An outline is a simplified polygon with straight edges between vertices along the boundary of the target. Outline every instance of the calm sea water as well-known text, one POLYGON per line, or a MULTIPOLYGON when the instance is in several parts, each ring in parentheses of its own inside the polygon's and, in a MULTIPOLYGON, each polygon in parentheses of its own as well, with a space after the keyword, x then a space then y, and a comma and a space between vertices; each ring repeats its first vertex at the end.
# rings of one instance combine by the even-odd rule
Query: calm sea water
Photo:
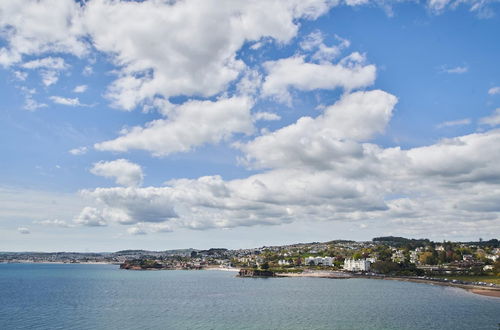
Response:
POLYGON ((218 271, 126 271, 112 265, 94 265, 0 264, 0 329, 249 329, 495 329, 499 329, 500 315, 500 299, 475 295, 460 289, 405 282, 362 279, 339 280, 306 278, 255 279, 249 278, 236 278, 235 273, 218 271))

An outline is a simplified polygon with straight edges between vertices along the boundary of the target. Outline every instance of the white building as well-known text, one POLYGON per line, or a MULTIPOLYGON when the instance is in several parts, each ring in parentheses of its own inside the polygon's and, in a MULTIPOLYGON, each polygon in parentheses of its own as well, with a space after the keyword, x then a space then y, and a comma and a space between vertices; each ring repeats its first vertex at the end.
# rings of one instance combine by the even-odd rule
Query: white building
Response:
POLYGON ((419 262, 419 252, 416 250, 412 250, 414 251, 410 251, 410 263, 418 264, 419 262))
POLYGON ((290 261, 288 260, 286 260, 282 259, 284 260, 279 260, 278 263, 278 265, 282 266, 289 265, 290 265, 290 261))
POLYGON ((344 263, 343 268, 348 271, 369 271, 370 269, 371 263, 375 260, 371 259, 361 259, 357 260, 353 259, 345 259, 344 263))
POLYGON ((309 257, 305 258, 305 265, 312 265, 310 264, 317 265, 332 266, 333 264, 333 258, 331 257, 309 257))
POLYGON ((499 256, 497 255, 487 254, 489 255, 485 255, 485 257, 493 261, 494 262, 498 260, 499 258, 499 256))
POLYGON ((397 263, 401 263, 405 261, 405 257, 404 252, 403 250, 394 250, 391 259, 392 261, 397 263))

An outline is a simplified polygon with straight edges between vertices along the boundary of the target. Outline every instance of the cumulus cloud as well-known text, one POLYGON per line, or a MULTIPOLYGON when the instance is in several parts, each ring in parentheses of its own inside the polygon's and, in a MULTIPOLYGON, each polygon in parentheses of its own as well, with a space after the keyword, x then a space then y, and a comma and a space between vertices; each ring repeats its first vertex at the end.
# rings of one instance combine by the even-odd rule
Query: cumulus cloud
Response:
POLYGON ((80 213, 74 220, 74 223, 78 225, 87 226, 92 227, 107 226, 107 222, 103 216, 101 211, 96 208, 90 207, 85 207, 80 213))
POLYGON ((85 33, 80 22, 82 11, 80 4, 74 1, 66 0, 43 0, 37 1, 31 0, 27 1, 5 0, 0 3, 0 28, 8 33, 4 34, 6 45, 0 49, 0 64, 7 66, 21 61, 23 55, 39 55, 50 52, 55 53, 67 53, 82 57, 87 51, 88 47, 82 39, 85 33))
MULTIPOLYGON (((165 187, 128 188, 101 188, 91 191, 83 191, 84 196, 97 201, 102 205, 102 211, 111 214, 121 213, 121 216, 114 216, 114 221, 124 224, 136 224, 140 222, 162 222, 167 221, 174 227, 185 227, 194 229, 223 228, 261 224, 271 225, 284 223, 314 215, 320 218, 337 211, 344 217, 348 217, 351 212, 371 212, 387 208, 381 197, 377 181, 363 183, 343 177, 337 169, 332 167, 324 168, 316 166, 321 157, 342 163, 342 159, 333 154, 325 147, 326 154, 319 152, 315 155, 319 160, 307 159, 300 153, 315 147, 316 142, 328 136, 339 144, 345 143, 346 157, 363 158, 364 146, 357 141, 369 138, 384 129, 396 101, 396 97, 381 91, 354 93, 346 96, 326 111, 324 115, 317 118, 317 123, 311 126, 301 127, 302 118, 295 124, 302 130, 294 135, 284 134, 282 130, 293 129, 288 127, 278 131, 274 139, 262 148, 272 155, 265 155, 266 152, 252 154, 252 158, 258 158, 259 164, 277 168, 268 172, 251 176, 245 179, 225 181, 219 176, 202 177, 195 180, 182 179, 169 181, 165 187), (303 145, 293 149, 296 137, 311 129, 311 139, 303 141, 303 145), (280 159, 274 159, 272 154, 285 155, 280 159), (333 123, 338 123, 338 127, 328 127, 333 123), (364 127, 362 117, 365 121, 364 127)), ((243 147, 244 152, 249 153, 251 148, 243 147)))
POLYGON ((363 65, 364 57, 359 54, 353 54, 336 64, 327 63, 319 64, 305 62, 304 56, 297 56, 264 63, 268 75, 266 77, 262 87, 263 96, 273 96, 281 102, 290 103, 291 99, 289 88, 294 88, 303 91, 310 91, 318 89, 331 89, 342 88, 348 90, 369 86, 374 82, 376 75, 376 69, 374 65, 363 65))
POLYGON ((424 147, 413 148, 405 153, 411 163, 406 165, 410 166, 411 173, 433 180, 440 179, 450 183, 482 182, 484 183, 493 182, 499 182, 500 176, 500 170, 497 165, 500 158, 494 150, 500 141, 500 131, 494 130, 483 133, 477 133, 443 140, 433 145, 424 147))
POLYGON ((334 105, 326 109, 324 113, 316 118, 302 117, 294 124, 290 125, 271 133, 258 137, 249 143, 239 146, 246 154, 245 163, 249 164, 254 167, 267 168, 277 168, 287 166, 311 165, 321 167, 328 166, 330 162, 345 157, 360 157, 363 153, 363 147, 357 141, 368 140, 378 133, 382 133, 391 117, 392 111, 397 100, 394 96, 379 90, 365 92, 358 92, 346 95, 334 105))
POLYGON ((135 127, 116 139, 95 144, 96 149, 101 150, 122 152, 134 149, 145 150, 156 156, 164 156, 174 152, 186 152, 195 147, 208 143, 216 143, 229 138, 235 133, 251 134, 253 130, 252 116, 250 112, 253 102, 249 97, 233 97, 231 98, 224 98, 214 101, 201 101, 193 100, 167 110, 168 119, 161 119, 150 122, 144 127, 135 127))
POLYGON ((84 190, 81 192, 84 197, 96 200, 103 207, 99 210, 93 209, 102 220, 106 219, 106 221, 124 224, 134 224, 139 222, 156 223, 164 222, 177 217, 177 214, 174 209, 174 197, 168 188, 147 187, 143 188, 129 187, 124 188, 118 187, 112 188, 99 188, 92 191, 84 190))
POLYGON ((484 117, 479 120, 479 123, 484 125, 495 126, 500 125, 500 108, 497 108, 490 116, 484 117))
POLYGON ((201 2, 190 1, 168 2, 151 1, 145 2, 123 2, 93 1, 86 4, 84 20, 85 26, 92 38, 97 50, 114 55, 114 61, 121 69, 118 77, 110 87, 107 95, 116 107, 128 110, 135 108, 139 103, 152 99, 157 95, 162 95, 167 98, 176 95, 199 95, 207 97, 219 93, 245 69, 246 65, 236 57, 236 53, 246 41, 257 41, 264 37, 270 37, 280 42, 288 42, 296 35, 298 28, 296 20, 300 18, 313 19, 328 11, 336 2, 326 0, 292 1, 267 0, 263 1, 222 1, 209 0, 201 2), (143 24, 146 17, 148 24, 143 24), (170 31, 178 31, 174 35, 170 31))
POLYGON ((423 233, 434 224, 445 232, 451 223, 475 232, 479 230, 478 223, 485 228, 493 228, 500 223, 497 199, 500 194, 500 171, 497 165, 500 161, 496 148, 500 143, 500 132, 495 130, 442 140, 432 145, 404 150, 397 148, 383 148, 368 142, 383 131, 390 120, 397 98, 385 92, 375 90, 347 94, 315 118, 303 117, 292 124, 238 146, 245 155, 245 161, 252 166, 265 168, 264 172, 240 179, 224 180, 219 176, 172 180, 160 187, 114 187, 82 191, 84 196, 98 204, 99 214, 107 221, 131 226, 131 234, 156 232, 153 225, 160 224, 170 231, 179 228, 202 229, 262 225, 275 225, 296 221, 363 221, 381 219, 401 225, 413 235, 423 233))
MULTIPOLYGON (((247 42, 253 51, 264 44, 286 44, 296 37, 302 19, 315 19, 340 2, 323 0, 201 1, 127 1, 7 0, 0 3, 0 27, 4 43, 0 50, 0 64, 22 70, 38 70, 46 87, 56 84, 59 72, 68 67, 63 59, 50 54, 83 56, 91 49, 110 56, 116 76, 105 94, 115 107, 126 110, 156 108, 162 118, 122 132, 120 137, 94 145, 97 150, 120 152, 138 149, 160 156, 189 151, 205 144, 230 140, 237 134, 247 134, 245 141, 235 144, 242 153, 242 162, 262 172, 243 178, 228 181, 217 175, 173 180, 160 187, 140 187, 144 176, 141 167, 124 159, 93 164, 92 173, 113 179, 126 187, 99 188, 80 192, 91 202, 74 219, 75 225, 104 226, 114 223, 128 225, 130 234, 166 232, 179 228, 204 229, 259 225, 277 225, 297 220, 340 221, 385 219, 415 232, 432 228, 448 230, 450 222, 465 230, 472 230, 478 225, 488 228, 499 228, 498 200, 500 196, 497 146, 500 134, 495 130, 442 140, 432 145, 405 150, 378 146, 371 141, 386 128, 394 110, 397 98, 383 91, 351 92, 372 85, 376 76, 376 66, 366 64, 365 56, 357 52, 338 60, 350 42, 337 36, 331 45, 323 33, 315 30, 301 42, 301 49, 295 56, 266 62, 263 71, 244 62, 237 54, 247 42), (311 91, 320 89, 342 89, 344 94, 338 102, 325 108, 316 117, 303 117, 283 128, 252 138, 257 120, 278 120, 280 115, 251 108, 261 95, 290 103, 292 91, 311 91), (173 95, 188 99, 184 104, 171 105, 173 95)), ((436 13, 468 2, 472 11, 486 13, 486 1, 431 0, 427 5, 436 13)), ((32 110, 48 105, 36 102, 32 92, 26 92, 26 108, 32 110)), ((53 96, 52 102, 74 106, 81 105, 79 99, 53 96)), ((494 115, 480 119, 480 123, 493 126, 499 124, 497 109, 494 115)), ((42 220, 38 224, 60 226, 65 223, 58 220, 42 220)), ((456 74, 467 72, 466 65, 444 70, 456 74)), ((366 0, 343 1, 347 5, 366 5, 366 0)), ((82 74, 91 75, 93 63, 90 59, 82 74)), ((442 127, 468 123, 462 120, 444 123, 442 127)), ((84 147, 70 150, 75 156, 88 150, 84 147)), ((72 91, 79 94, 87 89, 81 84, 72 91)), ((497 94, 497 87, 487 92, 497 94)))
POLYGON ((114 178, 117 184, 128 186, 137 186, 141 184, 143 180, 143 173, 141 167, 137 164, 131 162, 125 159, 119 159, 107 162, 103 161, 94 164, 90 171, 92 173, 95 175, 102 176, 108 178, 114 178))

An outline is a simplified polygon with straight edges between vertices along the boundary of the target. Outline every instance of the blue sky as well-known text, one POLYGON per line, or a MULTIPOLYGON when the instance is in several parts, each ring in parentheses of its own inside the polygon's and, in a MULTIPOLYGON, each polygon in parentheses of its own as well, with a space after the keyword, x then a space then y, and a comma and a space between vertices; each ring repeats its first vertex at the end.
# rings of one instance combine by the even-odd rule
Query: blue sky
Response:
POLYGON ((342 238, 362 240, 385 235, 461 240, 498 237, 500 185, 499 149, 500 137, 500 74, 499 5, 495 2, 370 2, 290 1, 222 2, 116 2, 93 0, 85 3, 44 1, 4 1, 0 6, 0 231, 0 250, 115 250, 125 248, 155 249, 222 246, 233 248, 342 238))

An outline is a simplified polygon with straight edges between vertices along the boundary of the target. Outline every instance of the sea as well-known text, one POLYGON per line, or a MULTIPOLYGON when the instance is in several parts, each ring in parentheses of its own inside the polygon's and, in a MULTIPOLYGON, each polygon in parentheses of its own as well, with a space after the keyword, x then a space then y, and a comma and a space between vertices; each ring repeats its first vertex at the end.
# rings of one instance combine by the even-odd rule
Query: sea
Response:
POLYGON ((280 278, 237 278, 235 272, 202 270, 198 271, 138 271, 120 270, 117 265, 61 264, 13 264, 0 264, 0 329, 206 329, 441 329, 487 329, 498 330, 500 322, 500 299, 473 294, 462 289, 407 282, 364 279, 280 278))

